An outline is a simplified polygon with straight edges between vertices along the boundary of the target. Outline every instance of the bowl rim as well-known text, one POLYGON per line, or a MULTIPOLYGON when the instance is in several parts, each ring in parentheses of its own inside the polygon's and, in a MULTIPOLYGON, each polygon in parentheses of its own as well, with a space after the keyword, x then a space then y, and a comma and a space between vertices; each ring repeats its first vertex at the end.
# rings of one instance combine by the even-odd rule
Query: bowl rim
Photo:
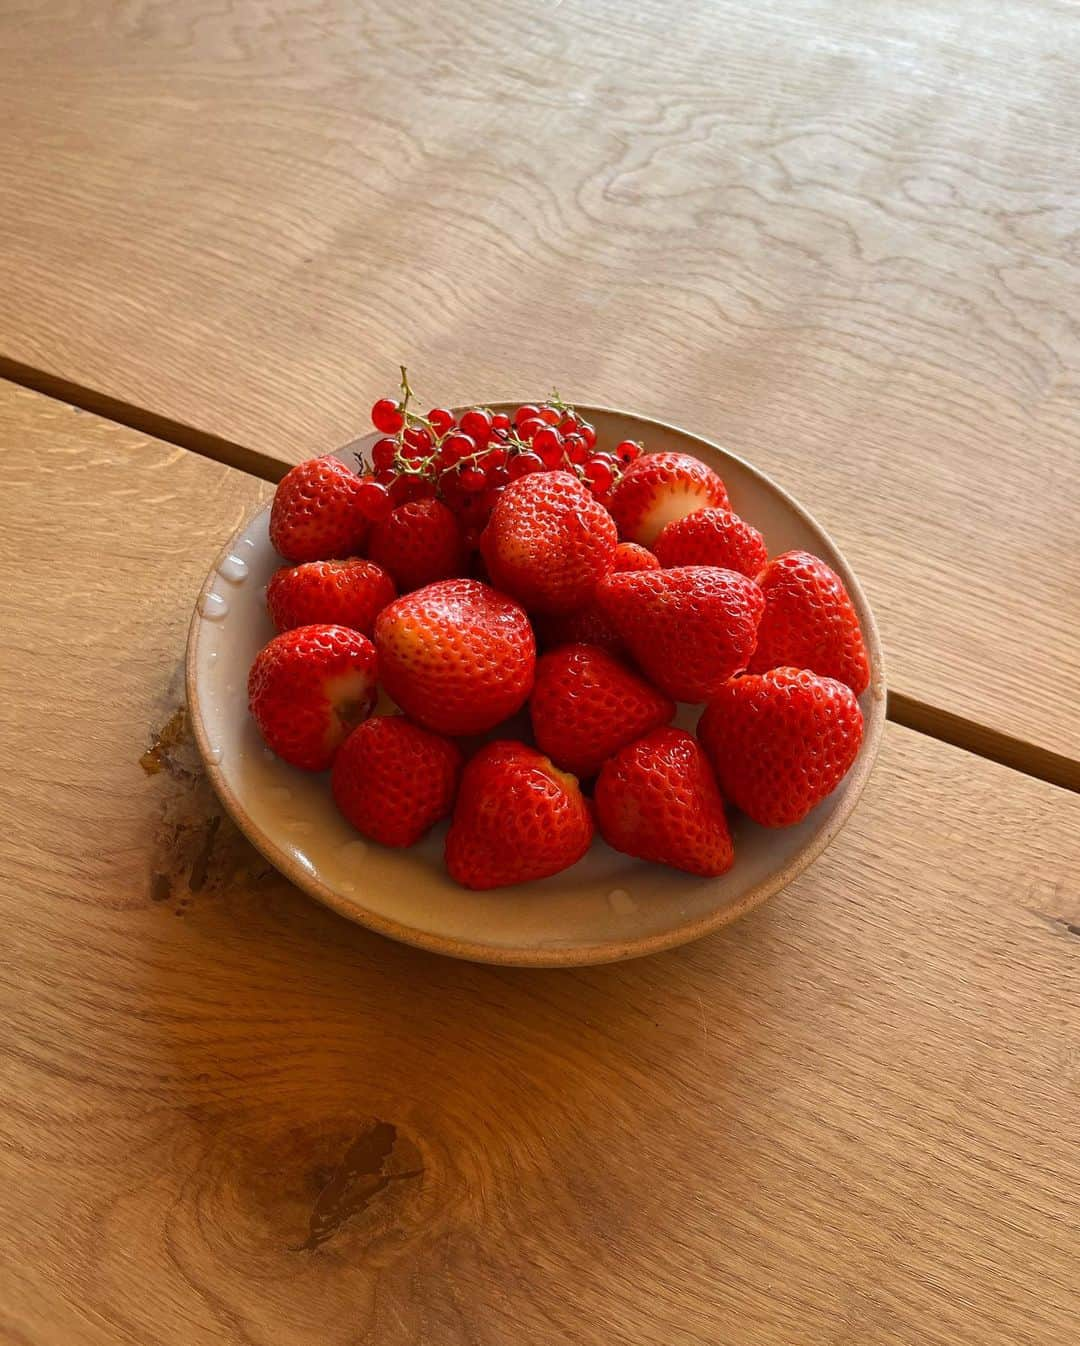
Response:
MULTIPOLYGON (((669 422, 599 404, 573 403, 577 412, 586 416, 616 416, 643 428, 642 438, 657 430, 703 445, 738 464, 782 500, 811 529, 825 539, 839 564, 836 568, 859 615, 871 669, 869 713, 865 716, 863 744, 848 776, 843 802, 787 864, 728 904, 711 913, 651 935, 563 947, 513 948, 433 934, 369 909, 360 900, 340 894, 299 863, 255 824, 212 756, 199 701, 197 671, 199 644, 204 625, 200 610, 222 563, 254 520, 271 507, 269 501, 251 514, 231 535, 214 560, 196 598, 189 626, 185 658, 185 685, 189 719, 207 778, 234 823, 255 848, 297 887, 345 917, 399 942, 462 960, 493 965, 544 968, 587 966, 646 956, 689 943, 730 924, 784 888, 822 854, 849 819, 859 801, 878 755, 885 727, 887 694, 884 653, 876 620, 859 581, 829 534, 805 507, 758 466, 709 439, 669 422)), ((470 404, 506 411, 523 403, 504 399, 470 404)), ((342 456, 367 436, 361 436, 330 453, 342 456)))

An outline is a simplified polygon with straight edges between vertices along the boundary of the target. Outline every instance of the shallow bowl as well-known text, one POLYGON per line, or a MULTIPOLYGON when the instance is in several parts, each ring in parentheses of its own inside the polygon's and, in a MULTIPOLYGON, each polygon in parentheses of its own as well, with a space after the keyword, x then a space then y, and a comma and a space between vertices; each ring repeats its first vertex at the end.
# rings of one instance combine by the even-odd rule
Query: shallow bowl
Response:
MULTIPOLYGON (((885 678, 879 634, 861 587, 839 551, 809 513, 762 472, 724 449, 677 428, 623 412, 597 407, 578 407, 596 426, 600 443, 610 446, 625 438, 644 440, 647 451, 676 450, 697 456, 723 476, 734 509, 761 530, 772 554, 801 547, 823 558, 842 578, 856 606, 870 655, 873 681, 861 699, 866 728, 859 755, 841 786, 799 825, 778 831, 762 828, 737 814, 731 819, 737 861, 723 878, 703 879, 628 858, 597 841, 583 861, 555 877, 507 889, 476 893, 454 885, 441 862, 446 823, 435 829, 420 846, 401 852, 365 842, 339 814, 332 801, 327 776, 306 774, 284 764, 265 749, 247 709, 246 684, 250 663, 275 632, 265 609, 265 586, 281 562, 268 541, 268 506, 231 537, 207 578, 193 614, 187 650, 187 689, 193 727, 209 778, 230 815, 255 846, 297 886, 344 915, 390 937, 450 956, 491 963, 528 966, 581 965, 637 957, 693 940, 723 926, 782 889, 809 865, 834 838, 856 807, 877 753, 885 719, 885 678)), ((341 450, 338 457, 354 466, 354 453, 379 437, 374 434, 341 450)), ((679 723, 692 729, 699 708, 680 707, 679 723)))

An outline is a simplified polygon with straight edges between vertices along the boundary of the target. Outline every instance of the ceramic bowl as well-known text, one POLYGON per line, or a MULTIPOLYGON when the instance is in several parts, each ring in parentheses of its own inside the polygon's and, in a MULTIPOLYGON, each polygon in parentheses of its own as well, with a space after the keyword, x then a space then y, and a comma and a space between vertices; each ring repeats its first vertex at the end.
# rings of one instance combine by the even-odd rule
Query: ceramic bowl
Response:
MULTIPOLYGON (((574 867, 550 879, 480 894, 457 887, 442 866, 445 822, 415 848, 398 852, 364 841, 337 812, 326 777, 294 770, 266 750, 247 710, 246 677, 258 650, 275 634, 265 608, 265 586, 281 562, 268 542, 268 506, 234 535, 213 566, 197 602, 187 645, 187 688, 193 727, 209 778, 230 815, 255 846, 298 887, 349 918, 396 939, 459 958, 499 964, 534 966, 581 965, 636 957, 694 940, 728 923, 783 888, 821 853, 852 814, 877 754, 885 719, 885 678, 878 629, 857 579, 827 535, 803 508, 765 475, 734 454, 676 428, 609 408, 579 407, 595 425, 603 445, 629 438, 644 440, 648 451, 677 450, 697 456, 723 476, 734 509, 762 531, 772 554, 801 547, 825 559, 842 578, 856 606, 871 657, 872 683, 861 699, 866 728, 859 756, 841 786, 799 825, 781 830, 762 829, 736 813, 731 820, 737 861, 721 879, 703 879, 622 856, 597 839, 588 855, 574 867)), ((373 435, 339 451, 341 459, 354 466, 354 452, 375 440, 373 435)), ((692 729, 699 708, 681 707, 678 722, 692 729)))

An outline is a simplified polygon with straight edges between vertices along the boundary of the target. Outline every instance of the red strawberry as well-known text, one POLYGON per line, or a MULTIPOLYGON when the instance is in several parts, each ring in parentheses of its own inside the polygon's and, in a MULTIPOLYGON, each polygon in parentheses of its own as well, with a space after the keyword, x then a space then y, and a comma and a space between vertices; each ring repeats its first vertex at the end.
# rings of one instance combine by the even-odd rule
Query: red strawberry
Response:
MULTIPOLYGON (((540 615, 534 622, 538 637, 545 649, 551 649, 566 644, 586 644, 597 645, 614 654, 623 653, 625 648, 619 636, 594 600, 570 613, 553 615, 540 615)), ((628 571, 660 568, 660 563, 652 552, 634 543, 619 543, 613 555, 612 571, 628 571)))
POLYGON ((593 776, 616 750, 647 732, 669 721, 676 710, 673 702, 601 648, 585 644, 568 645, 543 656, 537 663, 535 686, 530 701, 530 714, 537 746, 559 766, 581 777, 593 776))
POLYGON ((602 836, 616 851, 704 876, 723 875, 733 864, 734 851, 720 792, 705 753, 692 736, 679 729, 661 727, 623 748, 603 766, 595 790, 597 821, 602 836))
POLYGON ((634 461, 610 493, 608 507, 617 524, 620 537, 650 547, 665 525, 697 510, 711 506, 729 507, 727 494, 721 478, 703 463, 689 455, 675 452, 664 452, 644 455, 634 461))
POLYGON ((804 551, 790 551, 774 558, 757 578, 765 597, 765 609, 759 629, 757 649, 748 667, 754 673, 781 666, 801 667, 845 683, 859 696, 870 682, 869 662, 855 609, 839 577, 822 560, 804 551))
POLYGON ((360 478, 336 458, 327 456, 302 462, 288 471, 277 486, 271 511, 269 530, 271 543, 282 556, 294 563, 354 555, 360 550, 367 535, 369 525, 359 506, 360 478))
POLYGON ((594 830, 590 809, 574 776, 559 770, 543 754, 521 743, 503 740, 486 745, 466 764, 446 846, 446 866, 453 880, 471 889, 488 889, 550 876, 577 862, 589 848, 594 830))
POLYGON ((400 715, 373 716, 354 729, 339 749, 333 765, 331 782, 334 799, 345 818, 364 835, 391 848, 414 845, 433 824, 451 812, 462 764, 461 750, 450 740, 415 725, 400 715))
POLYGON ((415 721, 442 734, 465 735, 486 731, 521 707, 531 691, 535 670, 535 640, 524 609, 507 596, 474 579, 449 579, 432 584, 397 599, 380 613, 375 628, 381 678, 387 694, 415 721))
POLYGON ((290 568, 278 569, 267 587, 267 607, 278 632, 309 624, 336 624, 351 627, 370 637, 377 613, 397 596, 390 578, 380 566, 366 560, 353 558, 345 560, 314 561, 290 568))
POLYGON ((507 485, 495 505, 479 544, 493 583, 522 602, 528 609, 550 613, 570 612, 589 601, 600 579, 610 570, 617 539, 615 526, 609 514, 573 474, 562 471, 529 474, 507 485))
POLYGON ((710 507, 695 512, 668 524, 663 528, 654 545, 655 554, 663 566, 704 565, 734 570, 753 578, 757 576, 768 560, 768 552, 762 535, 751 525, 737 515, 721 507, 710 507))
POLYGON ((702 702, 736 672, 745 667, 754 650, 756 630, 765 603, 755 582, 737 572, 711 567, 678 567, 666 570, 611 574, 598 589, 598 602, 602 612, 609 619, 648 678, 677 701, 702 702))
POLYGON ((618 572, 655 569, 660 568, 661 563, 653 553, 646 548, 634 542, 620 542, 616 547, 613 557, 612 570, 618 572))
POLYGON ((292 629, 276 636, 256 657, 249 675, 248 690, 250 710, 268 746, 287 763, 307 770, 320 771, 330 766, 337 750, 351 728, 369 716, 376 698, 376 653, 371 641, 358 631, 334 624, 313 624, 292 629))
POLYGON ((698 726, 698 736, 710 759, 724 795, 752 819, 765 826, 780 827, 798 823, 840 783, 854 761, 862 741, 863 717, 854 693, 846 684, 803 670, 780 668, 758 675, 743 675, 725 684, 707 706, 698 726))
POLYGON ((397 506, 386 519, 374 525, 368 544, 368 556, 386 569, 402 592, 408 592, 435 581, 462 574, 465 563, 465 552, 460 524, 454 514, 440 501, 428 497, 397 506))

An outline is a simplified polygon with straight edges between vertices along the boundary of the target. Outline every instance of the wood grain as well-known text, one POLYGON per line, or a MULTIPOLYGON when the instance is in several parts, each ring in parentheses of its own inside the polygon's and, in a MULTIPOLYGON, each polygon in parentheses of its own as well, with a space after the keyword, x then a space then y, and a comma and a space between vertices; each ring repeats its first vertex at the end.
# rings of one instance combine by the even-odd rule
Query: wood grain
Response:
POLYGON ((785 893, 722 935, 652 960, 570 972, 522 972, 459 964, 385 942, 299 896, 244 844, 207 794, 184 729, 177 677, 191 595, 223 536, 266 489, 232 470, 0 385, 6 629, 0 716, 0 1337, 21 1346, 500 1346, 507 1341, 580 1346, 840 1346, 1062 1346, 1077 1320, 1076 979, 1080 924, 1080 799, 896 726, 856 817, 825 857, 785 893))
POLYGON ((270 466, 333 448, 352 436, 403 358, 434 401, 544 393, 554 382, 568 396, 634 408, 717 438, 771 471, 822 519, 863 577, 888 639, 892 683, 927 728, 975 723, 1015 744, 998 754, 1080 785, 1080 548, 1077 184, 1080 104, 1073 95, 1080 12, 1066 0, 766 0, 580 1, 537 7, 520 0, 430 0, 407 6, 310 0, 138 0, 106 8, 83 0, 8 5, 0 19, 3 211, 0 215, 0 369, 47 387, 81 388, 89 406, 152 411, 199 448, 207 441, 270 466))

